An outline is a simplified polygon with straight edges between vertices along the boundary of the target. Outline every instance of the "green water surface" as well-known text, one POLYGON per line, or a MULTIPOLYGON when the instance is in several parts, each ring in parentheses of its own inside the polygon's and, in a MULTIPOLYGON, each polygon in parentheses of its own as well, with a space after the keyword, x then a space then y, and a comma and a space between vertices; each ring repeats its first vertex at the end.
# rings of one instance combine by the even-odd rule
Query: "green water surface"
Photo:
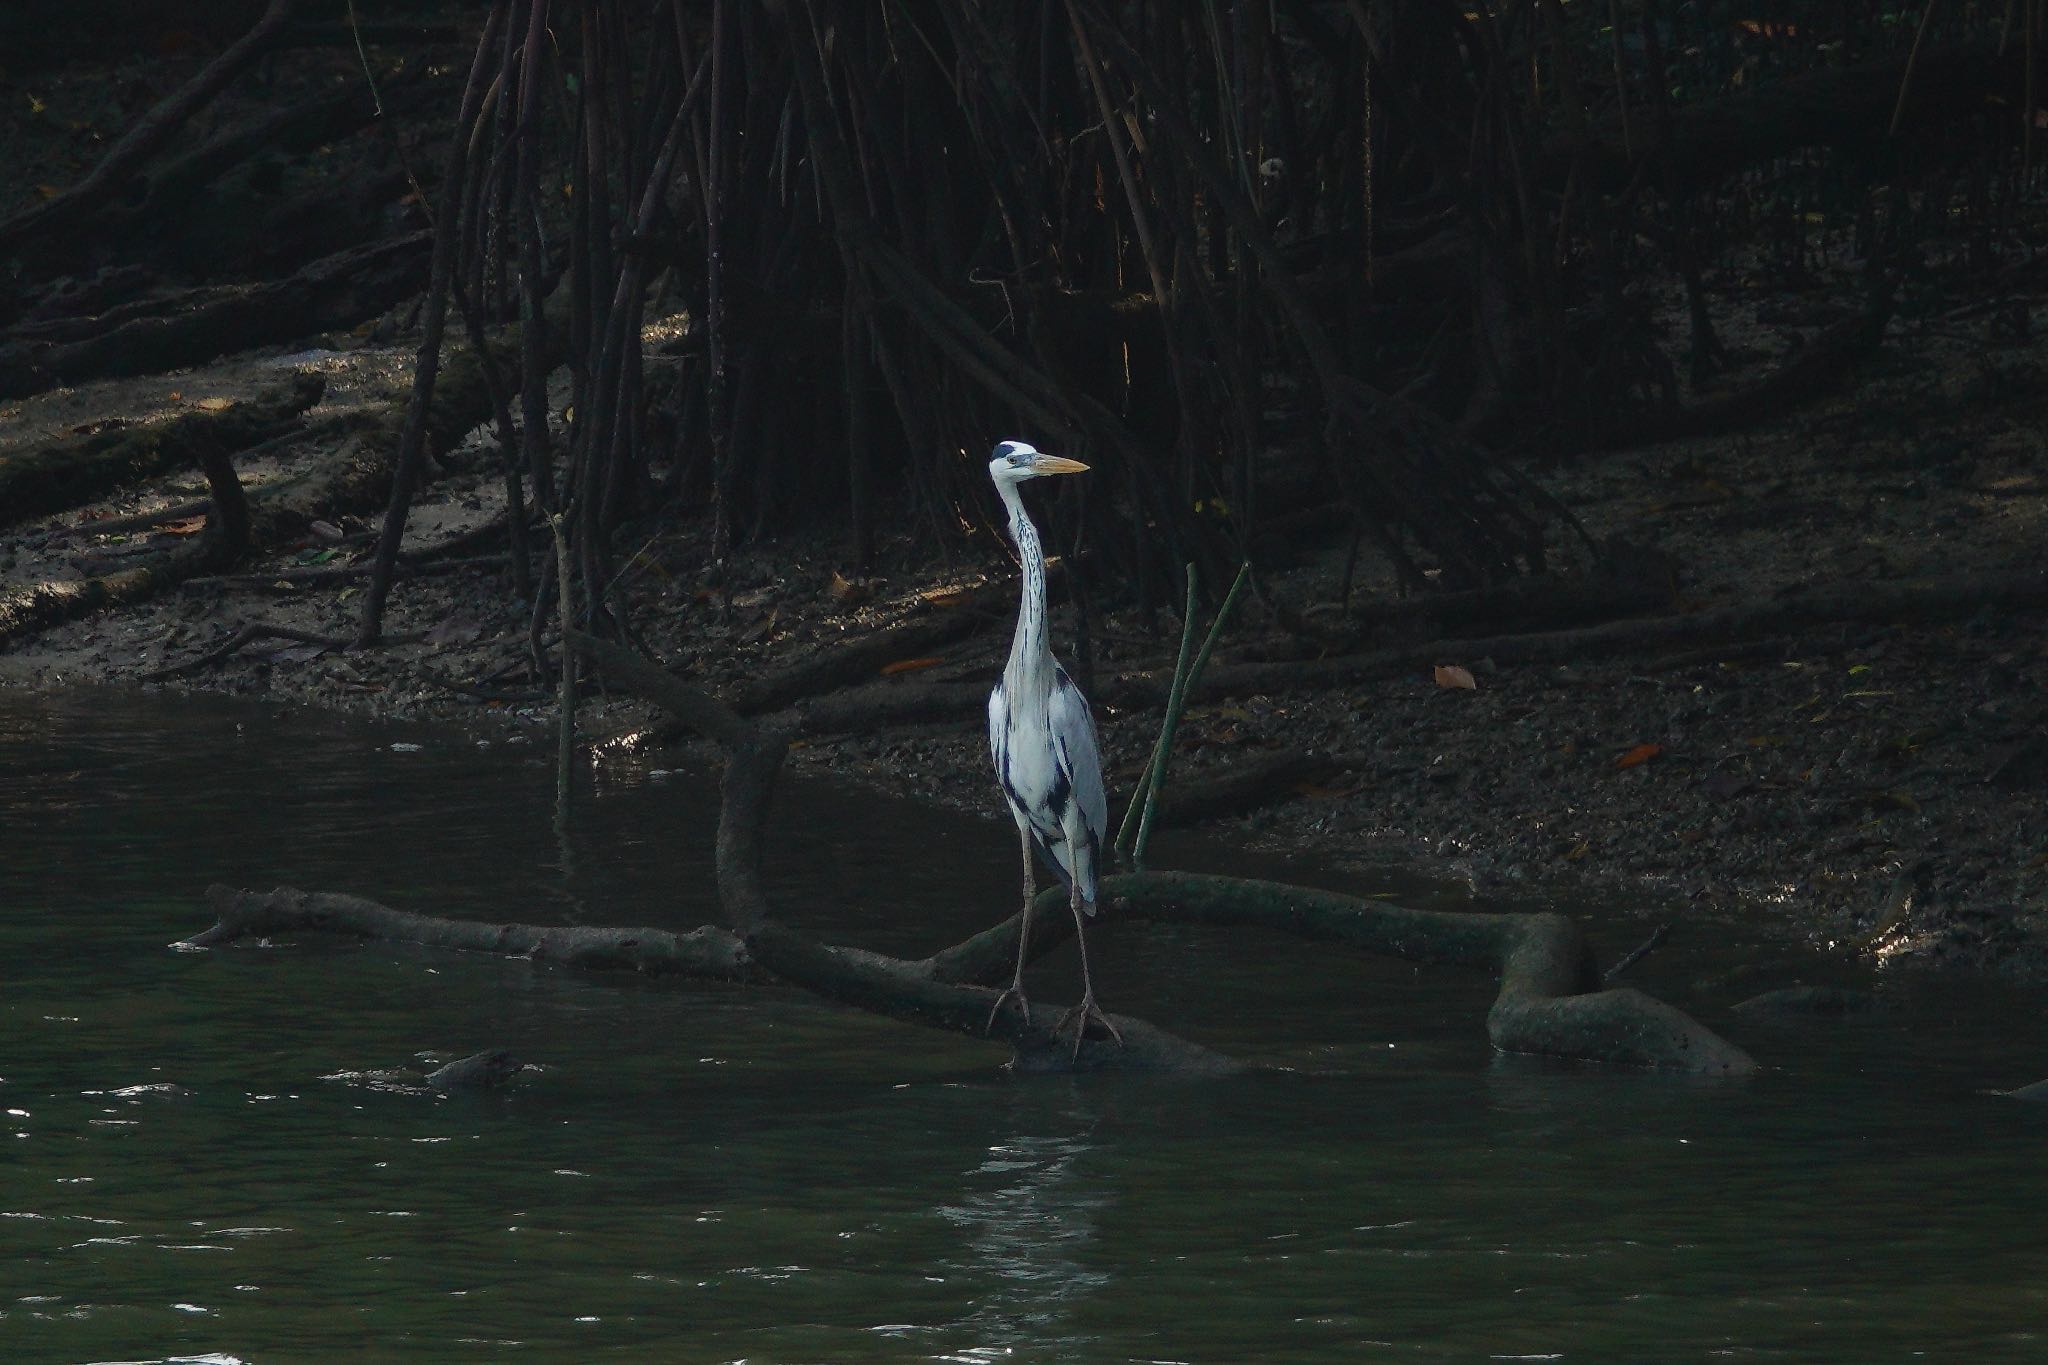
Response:
MULTIPOLYGON (((206 925, 207 883, 351 890, 409 908, 489 918, 692 926, 715 916, 707 863, 713 795, 701 775, 588 774, 566 850, 551 830, 549 748, 239 704, 110 694, 0 701, 0 1361, 299 1361, 497 1357, 687 1361, 2048 1360, 2048 1111, 1977 1092, 2048 1076, 2040 995, 1943 982, 1883 986, 1901 1010, 1853 1025, 1747 1025, 1689 989, 1708 941, 1742 955, 1739 926, 1681 939, 1644 983, 1724 1027, 1772 1068, 1748 1082, 1708 1082, 1553 1067, 1490 1055, 1482 1033, 1489 982, 1222 933, 1102 930, 1096 971, 1109 1007, 1166 1019, 1206 1042, 1292 1069, 1229 1080, 1008 1077, 997 1048, 850 1013, 788 993, 567 973, 520 961, 310 939, 195 953, 169 946, 206 925), (386 1084, 488 1045, 541 1065, 506 1092, 443 1099, 386 1084)), ((776 893, 795 918, 839 940, 920 953, 1005 914, 1015 895, 1010 826, 792 782, 777 827, 776 893)), ((1039 967, 1034 997, 1071 998, 1072 957, 1039 967)), ((1212 866, 1274 870, 1191 845, 1212 866)))

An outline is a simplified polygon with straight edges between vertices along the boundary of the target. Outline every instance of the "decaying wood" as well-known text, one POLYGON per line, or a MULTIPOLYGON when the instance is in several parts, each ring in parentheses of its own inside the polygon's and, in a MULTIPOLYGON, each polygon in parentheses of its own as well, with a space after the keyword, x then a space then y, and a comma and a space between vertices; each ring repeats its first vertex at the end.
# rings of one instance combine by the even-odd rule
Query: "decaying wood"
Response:
MULTIPOLYGON (((1102 889, 1114 907, 1191 922, 1257 925, 1416 960, 1493 967, 1502 973, 1502 990, 1489 1017, 1489 1035, 1502 1050, 1725 1074, 1754 1070, 1749 1057, 1679 1011, 1631 989, 1597 991, 1598 973, 1575 924, 1557 915, 1483 915, 1420 911, 1274 883, 1163 873, 1107 878, 1102 889)), ((853 957, 803 936, 775 917, 759 881, 758 832, 787 741, 751 725, 701 689, 693 688, 620 645, 572 632, 569 642, 607 671, 720 743, 728 755, 718 839, 718 879, 728 921, 775 974, 833 998, 933 1026, 975 1032, 993 998, 985 987, 958 993, 1014 959, 1018 917, 914 969, 866 954, 853 957)), ((1079 1065, 1167 1065, 1185 1044, 1118 1016, 1127 1047, 1091 1038, 1083 1045, 1079 1065)), ((1009 1038, 1026 1064, 1047 1064, 1064 1050, 1035 1009, 1009 1038)), ((1189 1053, 1190 1064, 1217 1064, 1189 1053)))
POLYGON ((237 452, 290 430, 324 392, 324 378, 314 373, 300 373, 247 399, 216 410, 193 407, 163 421, 59 437, 0 453, 0 524, 50 514, 87 503, 127 484, 196 462, 202 451, 237 452))
POLYGON ((281 888, 262 893, 215 885, 207 893, 217 923, 186 941, 193 947, 216 947, 247 937, 313 932, 528 958, 569 967, 629 970, 649 975, 675 974, 689 977, 738 980, 763 980, 740 941, 725 929, 706 927, 684 934, 658 930, 490 923, 413 914, 358 897, 281 888))
POLYGON ((124 304, 95 319, 68 318, 17 328, 13 339, 0 346, 0 397, 16 397, 91 378, 147 374, 197 364, 224 354, 294 340, 324 331, 346 328, 387 309, 417 289, 424 279, 429 233, 419 232, 344 250, 315 261, 284 280, 202 288, 167 297, 124 304))
POLYGON ((214 508, 204 532, 197 539, 118 570, 75 580, 50 580, 0 592, 0 648, 15 639, 108 608, 145 600, 195 575, 230 567, 246 550, 248 543, 248 509, 228 455, 213 449, 196 457, 215 493, 214 508))
MULTIPOLYGON (((1241 1070, 1243 1065, 1137 1018, 1115 1016, 1122 1041, 1089 1035, 1077 1045, 1057 1032, 1063 1012, 1040 1004, 990 1014, 1000 982, 1015 959, 1021 915, 918 962, 820 942, 778 916, 761 881, 761 830, 788 744, 785 732, 764 727, 622 645, 571 630, 565 641, 620 683, 644 694, 723 749, 726 757, 716 841, 717 889, 726 927, 676 935, 650 930, 489 924, 410 914, 353 897, 279 889, 266 895, 216 886, 208 893, 218 921, 189 944, 213 948, 250 935, 314 931, 536 957, 569 965, 778 980, 843 1003, 919 1025, 1007 1042, 1020 1069, 1165 1069, 1206 1075, 1241 1070)), ((1557 914, 1503 915, 1425 911, 1279 883, 1177 873, 1138 873, 1104 879, 1107 923, 1144 919, 1279 932, 1419 962, 1479 967, 1499 972, 1502 987, 1487 1017, 1488 1038, 1503 1051, 1721 1075, 1745 1074, 1756 1067, 1747 1054, 1676 1009, 1630 988, 1603 989, 1588 945, 1572 921, 1557 914)), ((1048 952, 1062 940, 1064 916, 1047 914, 1033 951, 1048 952)))
MULTIPOLYGON (((383 504, 392 475, 396 433, 406 417, 407 401, 399 400, 368 413, 353 413, 307 431, 306 440, 336 439, 338 448, 310 472, 266 490, 248 503, 248 540, 259 549, 302 531, 313 520, 368 511, 383 504)), ((194 577, 218 574, 226 567, 210 534, 202 544, 173 550, 142 563, 88 579, 31 584, 0 595, 0 644, 111 607, 141 601, 194 577)), ((489 412, 490 400, 481 365, 468 347, 452 348, 426 420, 428 449, 449 450, 489 412)), ((317 376, 299 376, 293 386, 319 382, 317 376)), ((492 344, 517 346, 515 327, 510 342, 500 339, 492 344)), ((306 405, 319 396, 316 387, 306 405)))
MULTIPOLYGON (((1623 620, 1589 627, 1530 634, 1440 640, 1318 660, 1216 664, 1207 671, 1195 693, 1202 699, 1335 686, 1423 671, 1438 663, 1485 659, 1500 665, 1563 663, 1649 650, 1736 642, 1837 622, 1883 623, 1950 619, 1984 608, 2035 609, 2048 604, 2048 570, 2024 570, 2007 573, 1968 574, 1891 582, 1849 582, 1820 585, 1772 599, 1686 615, 1623 620)), ((1162 702, 1171 678, 1160 672, 1121 676, 1096 689, 1100 703, 1140 706, 1162 702)))

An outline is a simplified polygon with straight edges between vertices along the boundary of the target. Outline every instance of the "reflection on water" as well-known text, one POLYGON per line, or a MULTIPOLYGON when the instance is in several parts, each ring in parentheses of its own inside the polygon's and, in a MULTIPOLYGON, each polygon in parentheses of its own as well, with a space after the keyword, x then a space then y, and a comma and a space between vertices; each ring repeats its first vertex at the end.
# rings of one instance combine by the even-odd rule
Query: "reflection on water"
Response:
POLYGON ((1084 1139, 1068 1136, 1019 1136, 993 1147, 969 1177, 966 1197, 938 1209, 940 1216, 963 1233, 965 1254, 953 1264, 962 1273, 991 1283, 995 1288, 976 1305, 965 1326, 976 1344, 959 1358, 975 1359, 1011 1348, 1052 1349, 1086 1344, 1075 1331, 1074 1306, 1110 1283, 1108 1274, 1088 1269, 1080 1259, 1096 1236, 1096 1213, 1108 1201, 1107 1185, 1080 1167, 1079 1158, 1091 1149, 1084 1139))
MULTIPOLYGON (((230 705, 103 695, 57 701, 0 697, 0 1361, 273 1361, 486 1355, 715 1361, 1734 1359, 2048 1359, 2048 1259, 2032 1212, 2048 1197, 2048 1112, 1976 1093, 2048 1075, 2048 1031, 2039 996, 1898 980, 1911 1012, 1832 1027, 1731 1019, 1692 986, 1737 964, 1702 960, 1708 941, 1739 943, 1739 926, 1706 926, 1647 965, 1645 984, 1723 1025, 1776 1068, 1744 1084, 1621 1075, 1490 1056, 1480 1030, 1491 982, 1220 933, 1104 929, 1096 971, 1118 1005, 1293 1070, 1196 1083, 1156 1077, 1006 1078, 993 1047, 848 1013, 789 993, 578 975, 522 961, 316 939, 185 953, 166 946, 204 926, 208 882, 348 889, 414 908, 502 919, 569 915, 685 929, 710 917, 711 782, 687 771, 653 783, 624 768, 584 794, 566 866, 552 833, 546 745, 230 705), (505 1091, 443 1098, 417 1083, 436 1061, 489 1047, 544 1065, 505 1091)), ((906 952, 950 941, 1008 910, 1009 827, 793 783, 775 833, 778 893, 830 936, 906 952)), ((1062 956, 1033 991, 1056 1000, 1076 975, 1062 956)))

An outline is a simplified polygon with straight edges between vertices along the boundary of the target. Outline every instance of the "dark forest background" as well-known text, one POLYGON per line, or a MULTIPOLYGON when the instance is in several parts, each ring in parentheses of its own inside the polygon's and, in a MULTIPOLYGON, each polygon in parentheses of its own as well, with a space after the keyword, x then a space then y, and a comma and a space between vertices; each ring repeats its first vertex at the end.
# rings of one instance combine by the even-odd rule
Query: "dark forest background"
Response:
POLYGON ((1863 0, 1523 2, 971 0, 510 0, 489 4, 76 0, 0 13, 10 191, 0 222, 0 396, 392 318, 422 357, 413 418, 396 443, 379 586, 366 596, 364 637, 374 637, 397 534, 421 470, 441 356, 465 347, 478 357, 515 510, 506 530, 521 585, 545 598, 555 562, 539 518, 560 513, 578 586, 602 625, 624 529, 673 513, 707 512, 717 553, 791 528, 838 540, 850 565, 869 566, 906 536, 941 546, 986 517, 986 447, 1016 435, 1098 466, 1057 518, 1145 602, 1177 601, 1188 564, 1215 588, 1267 538, 1335 521, 1414 586, 1471 587, 1608 555, 1521 471, 1597 448, 1741 429, 1839 380, 1900 312, 2009 293, 2043 246, 2040 0, 1900 6, 1863 0), (1770 356, 1726 335, 1727 301, 1763 293, 1821 320, 1806 342, 1770 356), (573 378, 566 423, 551 431, 544 378, 565 360, 573 378), (250 290, 295 281, 297 306, 249 308, 250 290))

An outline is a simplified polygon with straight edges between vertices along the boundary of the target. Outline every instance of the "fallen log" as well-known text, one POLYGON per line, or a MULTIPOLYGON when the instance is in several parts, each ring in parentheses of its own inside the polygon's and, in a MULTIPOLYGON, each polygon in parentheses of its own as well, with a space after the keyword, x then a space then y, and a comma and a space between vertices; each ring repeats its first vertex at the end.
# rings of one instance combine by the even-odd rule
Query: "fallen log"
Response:
POLYGON ((196 462, 202 450, 233 454, 296 427, 300 414, 318 402, 324 391, 324 379, 315 373, 300 373, 245 400, 217 409, 191 408, 161 421, 60 437, 0 454, 0 524, 46 515, 87 503, 124 485, 196 462))
MULTIPOLYGON (((393 473, 396 430, 405 421, 407 404, 403 398, 369 414, 351 413, 309 429, 303 440, 341 438, 339 448, 315 470, 267 489, 249 502, 246 542, 260 549, 299 533, 313 521, 381 507, 393 473)), ((158 556, 142 564, 83 580, 43 582, 0 594, 0 646, 55 624, 115 606, 141 601, 190 579, 226 569, 211 543, 158 556)), ((490 400, 480 361, 466 346, 451 353, 427 419, 428 445, 435 452, 451 448, 489 412, 490 400)), ((517 348, 517 329, 509 329, 512 339, 495 343, 517 348)))
MULTIPOLYGON (((1278 930, 1414 960, 1490 967, 1501 972, 1502 988, 1488 1019, 1489 1037, 1500 1050, 1712 1074, 1744 1074, 1756 1068, 1747 1055, 1683 1013, 1631 988, 1600 990, 1598 968, 1575 924, 1559 915, 1488 915, 1422 911, 1276 883, 1170 873, 1140 873, 1104 879, 1103 897, 1130 915, 1278 930)), ((771 973, 830 998, 923 1025, 1002 1038, 1014 1045, 1018 1067, 1164 1067, 1201 1072, 1231 1069, 1230 1061, 1134 1018, 1114 1017, 1124 1044, 1089 1036, 1073 1047, 1057 1034, 1058 1015, 1039 1006, 987 1016, 998 997, 990 987, 1015 960, 1021 915, 918 964, 818 943, 776 916, 759 879, 759 831, 788 740, 745 720, 709 693, 684 683, 624 646, 571 630, 567 641, 615 680, 639 691, 727 751, 718 839, 717 882, 729 925, 771 973)), ((1046 914, 1032 948, 1043 953, 1059 939, 1062 915, 1046 914)), ((1050 887, 1043 902, 1051 910, 1065 893, 1050 887)))
POLYGON ((428 916, 394 909, 360 897, 280 887, 264 894, 215 884, 206 894, 217 922, 180 946, 217 947, 245 938, 311 932, 525 958, 566 967, 725 980, 766 980, 739 939, 724 929, 708 926, 683 934, 660 930, 494 923, 428 916))
MULTIPOLYGON (((1488 1038, 1497 1049, 1587 1062, 1733 1076, 1755 1071, 1753 1058, 1682 1012, 1630 987, 1602 989, 1587 943, 1573 922, 1560 914, 1485 914, 1421 910, 1274 882, 1179 873, 1135 873, 1104 879, 1108 926, 1127 920, 1256 929, 1423 963, 1487 968, 1499 972, 1502 985, 1487 1018, 1488 1038)), ((216 923, 177 946, 215 949, 244 938, 319 933, 532 959, 565 967, 744 982, 794 984, 858 1008, 974 1036, 987 1032, 991 1005, 1015 964, 1020 916, 919 962, 819 942, 770 920, 741 935, 710 925, 683 934, 648 928, 538 925, 461 920, 401 911, 358 897, 285 888, 263 893, 216 885, 207 892, 216 923)), ((1123 1046, 1092 1039, 1084 1043, 1081 1066, 1227 1072, 1242 1067, 1138 1019, 1117 1015, 1123 1046)), ((1046 892, 1031 945, 1033 961, 1057 948, 1072 931, 1059 889, 1046 892)), ((1025 1069, 1057 1068, 1067 1060, 1068 1044, 1016 1037, 1001 1018, 991 1036, 1016 1044, 1025 1069)), ((1034 1005, 1033 1031, 1049 1030, 1061 1011, 1034 1005)))
POLYGON ((90 378, 141 375, 202 363, 221 355, 350 327, 393 306, 423 284, 430 233, 418 232, 340 251, 315 261, 283 280, 206 288, 125 304, 96 319, 68 318, 16 328, 13 339, 0 346, 0 398, 19 397, 90 378))
POLYGON ((43 582, 0 594, 0 648, 19 635, 29 634, 53 624, 111 606, 143 599, 196 574, 230 567, 246 551, 249 540, 248 506, 230 457, 222 448, 201 443, 192 452, 208 483, 214 508, 199 540, 128 568, 76 581, 43 582))
MULTIPOLYGON (((1638 651, 1735 642, 1838 622, 1885 624, 1905 620, 1940 621, 1992 606, 2016 611, 2048 608, 2048 569, 1969 574, 1892 582, 1844 582, 1803 589, 1775 599, 1676 616, 1626 619, 1588 627, 1537 633, 1438 640, 1316 660, 1212 664, 1193 693, 1200 699, 1332 687, 1419 672, 1449 661, 1486 659, 1503 666, 1571 662, 1638 651)), ((1171 673, 1124 674, 1097 687, 1098 704, 1155 705, 1164 703, 1171 673)))

